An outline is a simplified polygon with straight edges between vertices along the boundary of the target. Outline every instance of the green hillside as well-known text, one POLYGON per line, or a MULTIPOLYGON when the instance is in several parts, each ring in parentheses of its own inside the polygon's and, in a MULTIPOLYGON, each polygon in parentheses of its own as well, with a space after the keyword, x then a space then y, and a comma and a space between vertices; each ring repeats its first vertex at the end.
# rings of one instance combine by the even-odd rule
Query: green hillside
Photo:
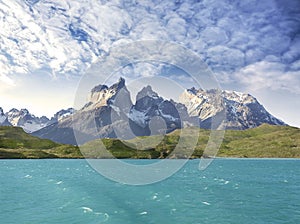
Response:
MULTIPOLYGON (((109 158, 113 157, 120 158, 164 158, 168 157, 173 158, 185 158, 196 143, 196 147, 193 152, 192 158, 201 158, 208 141, 210 132, 209 130, 190 128, 192 129, 178 130, 164 136, 139 137, 125 142, 117 139, 100 139, 89 142, 83 145, 81 149, 85 157, 94 158, 109 158), (195 133, 199 134, 198 141, 194 142, 192 137, 195 133), (180 149, 174 152, 175 147, 180 149), (179 140, 182 143, 178 144, 179 140)), ((272 158, 300 158, 300 128, 285 126, 275 126, 264 124, 259 127, 242 131, 238 130, 227 130, 224 137, 222 144, 217 156, 222 157, 236 157, 261 158, 265 157, 272 158)), ((59 144, 49 140, 41 139, 32 136, 24 132, 21 128, 11 127, 0 127, 0 158, 83 158, 78 147, 67 145, 59 144)))
POLYGON ((287 126, 273 126, 265 124, 253 129, 249 129, 242 131, 226 131, 225 137, 221 148, 218 155, 220 156, 235 157, 267 157, 290 158, 300 158, 300 129, 298 128, 287 126))
MULTIPOLYGON (((259 127, 245 130, 227 130, 224 137, 222 144, 217 156, 223 157, 265 158, 300 158, 300 129, 298 128, 287 126, 275 126, 264 124, 259 127)), ((103 143, 106 149, 114 156, 120 158, 164 158, 168 157, 175 158, 185 158, 188 153, 190 148, 189 145, 194 146, 192 143, 192 138, 186 133, 182 138, 181 134, 181 130, 176 130, 168 135, 162 136, 140 137, 125 142, 115 139, 106 139, 93 141, 86 144, 82 147, 84 154, 89 157, 108 158, 111 156, 105 151, 99 150, 99 144, 103 143), (183 142, 178 153, 171 154, 176 146, 178 146, 179 139, 183 142)), ((210 131, 201 129, 199 130, 192 129, 189 131, 195 131, 199 132, 199 138, 191 158, 200 158, 203 154, 209 138, 210 131)))
POLYGON ((71 158, 81 158, 80 150, 76 147, 71 145, 65 145, 56 143, 50 140, 45 139, 41 139, 30 135, 24 132, 22 128, 14 127, 0 126, 0 159, 9 158, 71 158))

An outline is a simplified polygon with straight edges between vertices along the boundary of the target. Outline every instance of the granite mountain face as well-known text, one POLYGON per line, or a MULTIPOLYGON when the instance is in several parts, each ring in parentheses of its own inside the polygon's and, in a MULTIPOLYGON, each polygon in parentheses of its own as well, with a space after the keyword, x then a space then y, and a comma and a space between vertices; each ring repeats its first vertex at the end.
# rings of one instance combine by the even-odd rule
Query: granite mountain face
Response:
POLYGON ((89 97, 89 102, 71 116, 63 117, 50 125, 35 132, 33 134, 40 137, 50 139, 58 142, 72 144, 82 144, 90 140, 97 138, 109 138, 130 139, 136 136, 145 136, 168 133, 174 130, 189 126, 199 126, 203 128, 236 129, 244 129, 256 127, 264 123, 276 125, 286 125, 282 121, 274 117, 251 95, 232 91, 205 90, 192 88, 184 91, 180 97, 179 103, 172 100, 167 100, 158 95, 149 85, 145 87, 137 94, 135 103, 132 103, 130 93, 126 87, 124 78, 120 78, 118 82, 109 87, 105 85, 99 85, 94 87, 91 91, 89 97), (74 136, 73 127, 75 131, 74 136))

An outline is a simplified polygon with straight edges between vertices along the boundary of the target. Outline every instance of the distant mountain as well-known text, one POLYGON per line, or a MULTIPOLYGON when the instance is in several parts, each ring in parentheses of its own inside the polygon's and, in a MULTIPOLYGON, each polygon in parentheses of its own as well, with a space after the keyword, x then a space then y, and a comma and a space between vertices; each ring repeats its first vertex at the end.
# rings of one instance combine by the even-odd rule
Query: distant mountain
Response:
POLYGON ((22 127, 27 133, 30 133, 40 129, 48 125, 49 121, 49 119, 48 118, 44 116, 40 117, 37 117, 30 113, 29 112, 27 109, 23 109, 19 110, 14 108, 5 114, 7 118, 9 123, 14 126, 22 127))
POLYGON ((63 118, 67 117, 73 114, 75 109, 71 108, 65 110, 61 110, 54 115, 51 119, 47 118, 46 116, 38 117, 30 113, 27 109, 23 109, 19 110, 14 108, 10 110, 6 113, 4 113, 2 108, 0 108, 0 126, 9 126, 22 127, 25 132, 30 133, 34 132, 55 123, 63 118))
POLYGON ((234 91, 222 91, 217 94, 216 90, 205 90, 192 88, 184 91, 178 100, 186 106, 190 116, 198 116, 201 122, 200 126, 204 128, 210 128, 212 120, 215 119, 218 123, 218 117, 225 117, 225 122, 222 124, 223 128, 230 129, 245 129, 257 127, 264 123, 275 125, 285 125, 285 123, 271 115, 254 97, 249 94, 242 93, 234 91), (219 101, 219 104, 214 102, 219 101), (216 98, 220 95, 219 99, 216 98))

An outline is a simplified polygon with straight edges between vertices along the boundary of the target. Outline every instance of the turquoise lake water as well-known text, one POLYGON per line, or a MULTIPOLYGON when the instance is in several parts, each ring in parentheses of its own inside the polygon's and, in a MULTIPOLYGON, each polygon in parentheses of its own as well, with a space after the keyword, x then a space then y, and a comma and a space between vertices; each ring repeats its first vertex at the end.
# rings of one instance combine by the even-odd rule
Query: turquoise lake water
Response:
MULTIPOLYGON (((50 223, 76 223, 137 224, 141 223, 184 224, 208 223, 221 224, 255 224, 300 223, 300 160, 242 159, 216 159, 205 171, 198 170, 199 160, 191 160, 178 172, 173 176, 161 182, 144 186, 131 186, 118 183, 108 180, 93 170, 85 160, 0 160, 0 213, 0 223, 8 224, 21 223, 31 224, 50 223)), ((148 161, 139 160, 134 163, 144 163, 148 161)))

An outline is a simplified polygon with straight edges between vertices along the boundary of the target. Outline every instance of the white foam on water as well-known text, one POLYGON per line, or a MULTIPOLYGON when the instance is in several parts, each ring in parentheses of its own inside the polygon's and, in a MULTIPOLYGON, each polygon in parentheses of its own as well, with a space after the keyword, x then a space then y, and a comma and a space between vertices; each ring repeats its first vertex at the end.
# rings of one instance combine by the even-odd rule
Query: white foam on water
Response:
POLYGON ((170 214, 172 214, 176 212, 177 210, 178 209, 174 208, 172 210, 171 208, 170 214))
POLYGON ((156 200, 157 199, 157 195, 155 195, 151 198, 154 200, 156 200))
POLYGON ((80 208, 83 210, 83 213, 90 214, 96 216, 98 221, 101 221, 98 223, 102 223, 108 221, 109 217, 110 217, 108 213, 98 212, 94 212, 94 210, 92 208, 88 207, 84 207, 86 206, 80 208))
POLYGON ((82 208, 84 213, 88 213, 93 212, 93 209, 92 209, 88 207, 81 207, 81 210, 82 208))
POLYGON ((27 175, 23 177, 26 178, 31 179, 33 177, 31 175, 27 175))
POLYGON ((205 205, 212 205, 208 202, 205 201, 201 202, 205 205))
POLYGON ((63 183, 63 181, 60 181, 56 182, 57 185, 59 185, 63 183))
POLYGON ((141 215, 147 215, 149 213, 146 211, 139 213, 141 215))

